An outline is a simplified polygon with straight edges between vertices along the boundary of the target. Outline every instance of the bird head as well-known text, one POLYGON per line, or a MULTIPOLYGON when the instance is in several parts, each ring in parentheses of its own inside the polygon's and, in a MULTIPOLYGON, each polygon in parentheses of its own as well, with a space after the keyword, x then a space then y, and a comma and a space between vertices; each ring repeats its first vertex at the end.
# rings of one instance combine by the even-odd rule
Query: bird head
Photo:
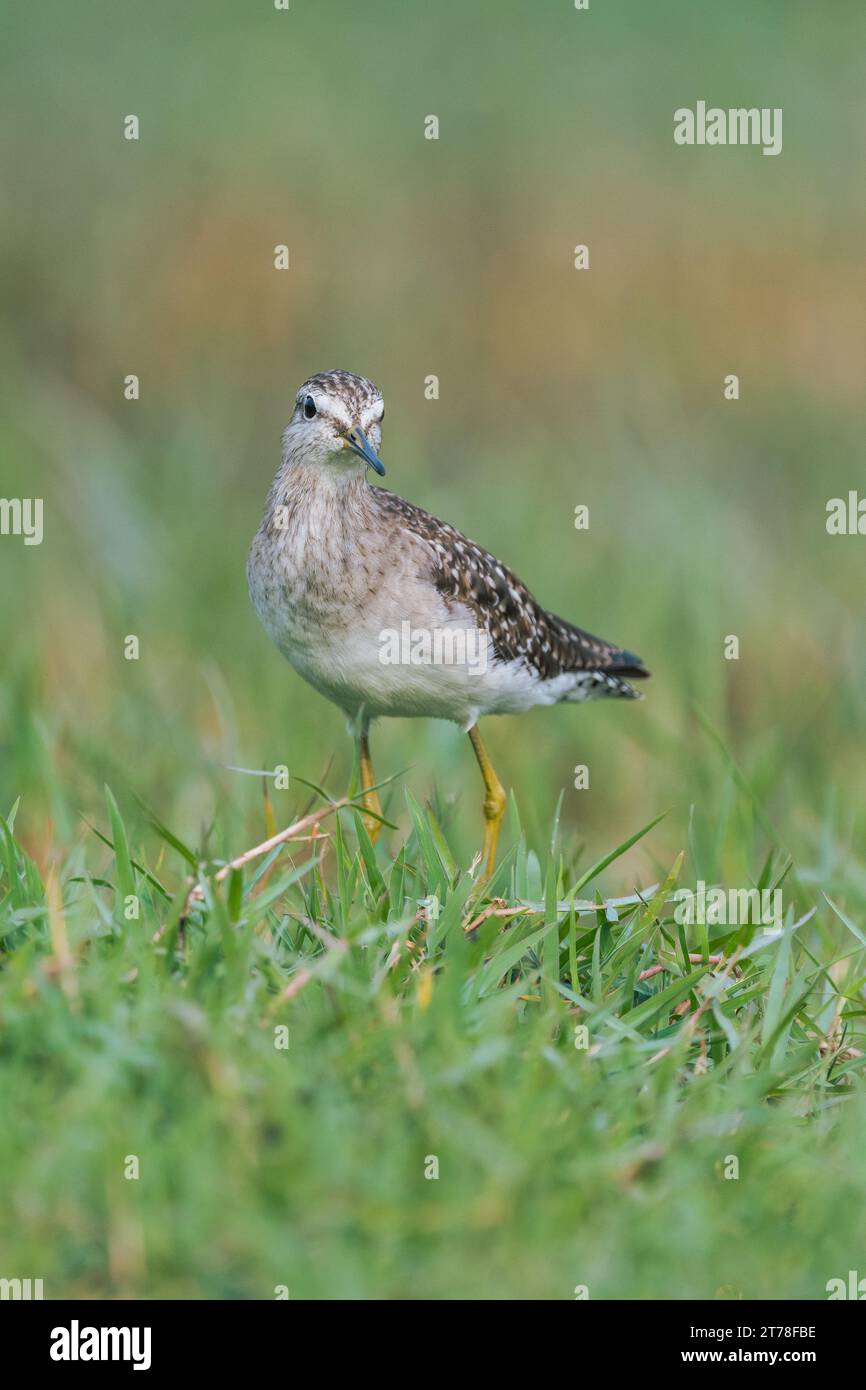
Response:
POLYGON ((381 394, 376 386, 366 378, 342 370, 334 370, 313 375, 299 389, 293 414, 283 436, 285 458, 313 466, 351 468, 356 472, 369 465, 381 476, 386 472, 378 456, 384 407, 381 394))

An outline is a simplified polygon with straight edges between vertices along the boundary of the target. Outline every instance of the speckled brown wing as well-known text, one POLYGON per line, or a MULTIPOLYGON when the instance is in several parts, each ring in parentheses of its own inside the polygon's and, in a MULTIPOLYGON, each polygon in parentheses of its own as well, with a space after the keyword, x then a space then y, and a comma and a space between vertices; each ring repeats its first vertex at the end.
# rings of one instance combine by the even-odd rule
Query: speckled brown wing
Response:
POLYGON ((611 693, 628 693, 627 682, 618 678, 643 678, 649 675, 639 657, 590 634, 542 608, 522 582, 497 559, 449 525, 383 488, 371 488, 384 512, 427 541, 431 551, 431 574, 438 591, 446 598, 461 602, 474 613, 479 627, 489 632, 496 654, 504 663, 521 658, 545 680, 570 672, 598 672, 610 677, 611 693))

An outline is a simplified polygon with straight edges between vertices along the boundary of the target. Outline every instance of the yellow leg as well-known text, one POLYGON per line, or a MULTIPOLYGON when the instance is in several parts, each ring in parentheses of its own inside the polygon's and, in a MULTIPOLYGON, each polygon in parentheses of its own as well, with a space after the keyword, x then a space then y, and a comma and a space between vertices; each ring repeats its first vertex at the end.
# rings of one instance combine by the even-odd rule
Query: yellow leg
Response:
MULTIPOLYGON (((370 755, 368 730, 364 729, 359 735, 359 755, 362 801, 366 809, 380 815, 383 813, 377 791, 371 789, 376 785, 370 755)), ((375 844, 381 829, 381 822, 373 817, 365 817, 364 823, 371 840, 375 844)))
POLYGON ((507 800, 505 791, 498 779, 476 725, 471 728, 468 733, 484 782, 485 789, 484 812, 485 827, 484 842, 485 874, 488 878, 494 871, 499 831, 507 800))

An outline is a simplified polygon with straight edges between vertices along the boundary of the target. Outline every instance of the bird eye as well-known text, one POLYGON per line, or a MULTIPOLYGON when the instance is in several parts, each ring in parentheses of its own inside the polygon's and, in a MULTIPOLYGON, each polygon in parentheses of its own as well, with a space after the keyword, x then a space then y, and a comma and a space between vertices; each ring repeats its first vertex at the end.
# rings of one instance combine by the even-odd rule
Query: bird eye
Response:
POLYGON ((304 418, 309 420, 315 417, 317 413, 315 401, 311 395, 307 395, 304 399, 303 404, 303 410, 304 418))

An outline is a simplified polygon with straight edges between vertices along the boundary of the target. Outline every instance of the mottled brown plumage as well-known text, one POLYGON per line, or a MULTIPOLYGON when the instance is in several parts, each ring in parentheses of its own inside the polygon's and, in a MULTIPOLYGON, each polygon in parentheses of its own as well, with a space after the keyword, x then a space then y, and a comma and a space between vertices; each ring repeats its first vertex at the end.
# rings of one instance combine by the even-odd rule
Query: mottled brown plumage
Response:
POLYGON ((598 675, 603 685, 613 679, 619 694, 628 694, 627 682, 622 677, 645 678, 650 675, 636 655, 596 637, 541 607, 522 581, 514 573, 476 543, 421 508, 381 487, 371 488, 385 514, 398 517, 403 524, 429 543, 435 553, 430 572, 437 590, 448 599, 458 601, 471 609, 479 627, 489 632, 497 658, 504 662, 523 659, 543 680, 578 670, 598 675))

